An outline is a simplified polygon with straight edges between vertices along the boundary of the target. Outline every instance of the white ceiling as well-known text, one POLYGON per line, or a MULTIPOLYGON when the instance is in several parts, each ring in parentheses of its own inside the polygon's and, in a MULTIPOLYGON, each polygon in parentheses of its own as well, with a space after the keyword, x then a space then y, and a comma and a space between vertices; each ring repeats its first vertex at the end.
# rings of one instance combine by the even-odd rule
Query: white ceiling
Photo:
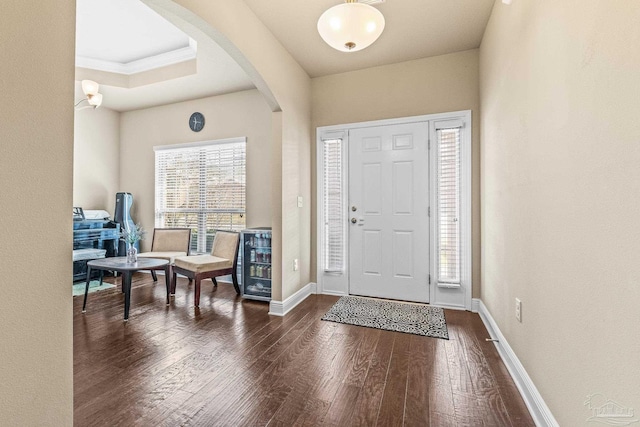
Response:
MULTIPOLYGON (((345 53, 334 50, 324 43, 317 32, 317 19, 326 10, 342 0, 244 0, 259 18, 312 78, 321 76, 471 49, 479 46, 495 0, 388 0, 375 6, 385 15, 386 25, 383 34, 373 45, 359 52, 345 53)), ((189 47, 189 37, 138 0, 77 0, 77 21, 76 44, 77 58, 87 58, 119 64, 133 63, 189 47)), ((206 43, 197 43, 197 74, 132 88, 100 85, 104 96, 103 106, 119 111, 125 111, 250 89, 254 87, 246 74, 222 48, 200 49, 206 43)))
POLYGON ((127 63, 175 50, 189 46, 189 37, 139 1, 123 0, 78 0, 76 8, 77 21, 76 26, 76 56, 119 63, 127 63))
POLYGON ((384 32, 373 45, 359 52, 346 53, 335 50, 324 43, 317 32, 317 20, 325 10, 343 1, 337 0, 296 1, 292 0, 244 0, 247 4, 312 78, 321 76, 466 50, 479 47, 495 0, 390 0, 374 6, 384 14, 386 23, 384 32))

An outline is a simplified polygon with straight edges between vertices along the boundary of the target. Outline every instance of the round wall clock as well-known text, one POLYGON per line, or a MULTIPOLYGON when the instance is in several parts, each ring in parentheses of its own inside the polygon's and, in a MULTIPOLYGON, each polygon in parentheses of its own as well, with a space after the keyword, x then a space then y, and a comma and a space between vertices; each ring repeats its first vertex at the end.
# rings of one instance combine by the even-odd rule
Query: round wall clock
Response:
POLYGON ((201 131, 203 128, 205 124, 205 119, 202 113, 198 112, 194 112, 190 117, 189 122, 189 126, 192 131, 197 132, 201 131))

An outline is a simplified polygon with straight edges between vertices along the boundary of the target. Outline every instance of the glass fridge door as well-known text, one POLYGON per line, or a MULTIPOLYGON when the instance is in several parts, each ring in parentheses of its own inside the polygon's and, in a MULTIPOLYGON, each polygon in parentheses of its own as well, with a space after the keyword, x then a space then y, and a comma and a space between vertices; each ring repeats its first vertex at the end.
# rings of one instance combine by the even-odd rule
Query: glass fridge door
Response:
POLYGON ((271 299, 271 276, 272 272, 271 257, 271 232, 266 230, 245 230, 243 233, 243 263, 244 267, 243 276, 243 294, 244 298, 263 300, 267 301, 271 299))

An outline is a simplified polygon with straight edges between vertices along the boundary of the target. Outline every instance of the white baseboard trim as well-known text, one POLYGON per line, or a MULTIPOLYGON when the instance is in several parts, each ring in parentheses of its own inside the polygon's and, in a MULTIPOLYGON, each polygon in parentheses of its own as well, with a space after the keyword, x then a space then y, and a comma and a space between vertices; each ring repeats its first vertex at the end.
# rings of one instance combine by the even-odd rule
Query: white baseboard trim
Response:
POLYGON ((269 313, 267 314, 278 316, 284 316, 285 315, 299 304, 310 295, 315 294, 316 292, 316 283, 309 283, 292 295, 283 301, 277 301, 271 300, 269 306, 269 313))
POLYGON ((466 310, 464 306, 453 305, 438 303, 432 303, 428 302, 430 303, 425 303, 435 307, 451 310, 464 311, 466 310))
POLYGON ((341 297, 342 296, 346 296, 349 294, 344 292, 330 291, 323 291, 319 293, 323 295, 337 296, 341 297))
POLYGON ((480 299, 474 298, 473 297, 472 302, 471 311, 474 313, 478 313, 481 301, 480 299))
POLYGON ((479 314, 491 338, 498 340, 495 344, 498 351, 517 387, 537 427, 557 427, 559 425, 518 358, 512 349, 485 305, 478 299, 474 299, 472 306, 477 306, 479 314))

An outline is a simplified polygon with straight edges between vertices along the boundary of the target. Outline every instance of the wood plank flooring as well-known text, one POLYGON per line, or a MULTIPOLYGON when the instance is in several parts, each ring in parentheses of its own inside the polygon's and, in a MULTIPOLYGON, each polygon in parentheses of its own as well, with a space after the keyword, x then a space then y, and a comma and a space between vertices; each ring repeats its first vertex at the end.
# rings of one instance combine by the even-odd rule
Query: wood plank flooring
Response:
POLYGON ((123 323, 123 294, 117 289, 89 294, 87 314, 81 314, 82 297, 74 297, 74 425, 79 426, 407 426, 534 426, 533 422, 493 344, 483 341, 488 335, 477 314, 446 310, 450 341, 321 321, 321 317, 338 298, 313 294, 284 318, 267 315, 267 303, 239 299, 230 284, 222 283, 215 289, 210 281, 204 281, 200 309, 193 308, 193 290, 184 279, 179 279, 176 298, 166 307, 163 277, 155 284, 147 274, 135 274, 129 322, 123 323))

